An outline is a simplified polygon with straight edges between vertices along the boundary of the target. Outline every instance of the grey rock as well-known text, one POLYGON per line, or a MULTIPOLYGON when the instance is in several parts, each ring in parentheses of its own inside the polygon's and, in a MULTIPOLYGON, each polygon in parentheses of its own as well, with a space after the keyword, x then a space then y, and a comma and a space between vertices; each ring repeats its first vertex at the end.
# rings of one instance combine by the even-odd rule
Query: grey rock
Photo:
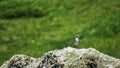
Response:
POLYGON ((4 63, 3 64, 0 68, 120 68, 120 59, 117 59, 115 58, 102 53, 101 53, 95 49, 94 48, 82 49, 78 49, 70 47, 69 47, 59 50, 50 51, 46 53, 41 57, 39 58, 35 58, 20 54, 19 55, 15 55, 9 60, 4 63))

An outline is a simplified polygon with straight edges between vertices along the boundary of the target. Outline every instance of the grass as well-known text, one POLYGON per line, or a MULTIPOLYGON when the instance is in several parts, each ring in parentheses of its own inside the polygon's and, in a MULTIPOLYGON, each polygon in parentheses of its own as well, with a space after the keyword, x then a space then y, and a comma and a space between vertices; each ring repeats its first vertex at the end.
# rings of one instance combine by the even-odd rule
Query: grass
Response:
POLYGON ((0 0, 0 65, 5 61, 15 54, 24 54, 35 57, 39 57, 43 55, 46 52, 50 50, 59 49, 70 46, 73 46, 73 39, 78 33, 82 38, 81 42, 78 47, 79 48, 87 48, 91 47, 95 48, 100 51, 109 55, 113 56, 117 58, 120 58, 120 41, 120 18, 120 5, 119 0, 91 0, 63 0, 65 1, 59 0, 53 0, 49 1, 41 0, 0 0))

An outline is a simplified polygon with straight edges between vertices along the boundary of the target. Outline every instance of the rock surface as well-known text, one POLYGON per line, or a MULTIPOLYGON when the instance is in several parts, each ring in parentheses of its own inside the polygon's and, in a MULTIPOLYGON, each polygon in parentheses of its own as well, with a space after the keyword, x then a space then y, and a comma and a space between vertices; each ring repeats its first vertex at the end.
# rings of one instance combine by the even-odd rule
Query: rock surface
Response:
POLYGON ((18 55, 14 55, 10 60, 5 62, 0 68, 120 68, 120 59, 117 59, 102 53, 101 53, 95 49, 94 48, 82 49, 78 49, 70 47, 69 47, 59 50, 50 51, 46 53, 41 57, 39 58, 35 58, 20 54, 18 55))

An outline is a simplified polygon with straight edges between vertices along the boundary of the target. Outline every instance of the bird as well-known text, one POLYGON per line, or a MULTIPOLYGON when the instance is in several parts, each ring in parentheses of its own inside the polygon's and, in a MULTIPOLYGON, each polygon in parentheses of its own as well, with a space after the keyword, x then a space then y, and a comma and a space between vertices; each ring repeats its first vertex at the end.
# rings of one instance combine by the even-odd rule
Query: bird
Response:
POLYGON ((80 41, 80 37, 81 36, 77 35, 76 36, 74 39, 74 47, 77 47, 80 41))

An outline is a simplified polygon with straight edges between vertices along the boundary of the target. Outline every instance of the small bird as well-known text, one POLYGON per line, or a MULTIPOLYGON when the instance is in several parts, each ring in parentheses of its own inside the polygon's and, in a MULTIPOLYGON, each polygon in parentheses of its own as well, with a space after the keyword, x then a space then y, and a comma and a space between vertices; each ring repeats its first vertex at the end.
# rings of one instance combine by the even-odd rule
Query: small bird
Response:
POLYGON ((80 39, 79 35, 75 35, 77 36, 74 38, 74 47, 77 47, 80 41, 79 37, 80 39))

